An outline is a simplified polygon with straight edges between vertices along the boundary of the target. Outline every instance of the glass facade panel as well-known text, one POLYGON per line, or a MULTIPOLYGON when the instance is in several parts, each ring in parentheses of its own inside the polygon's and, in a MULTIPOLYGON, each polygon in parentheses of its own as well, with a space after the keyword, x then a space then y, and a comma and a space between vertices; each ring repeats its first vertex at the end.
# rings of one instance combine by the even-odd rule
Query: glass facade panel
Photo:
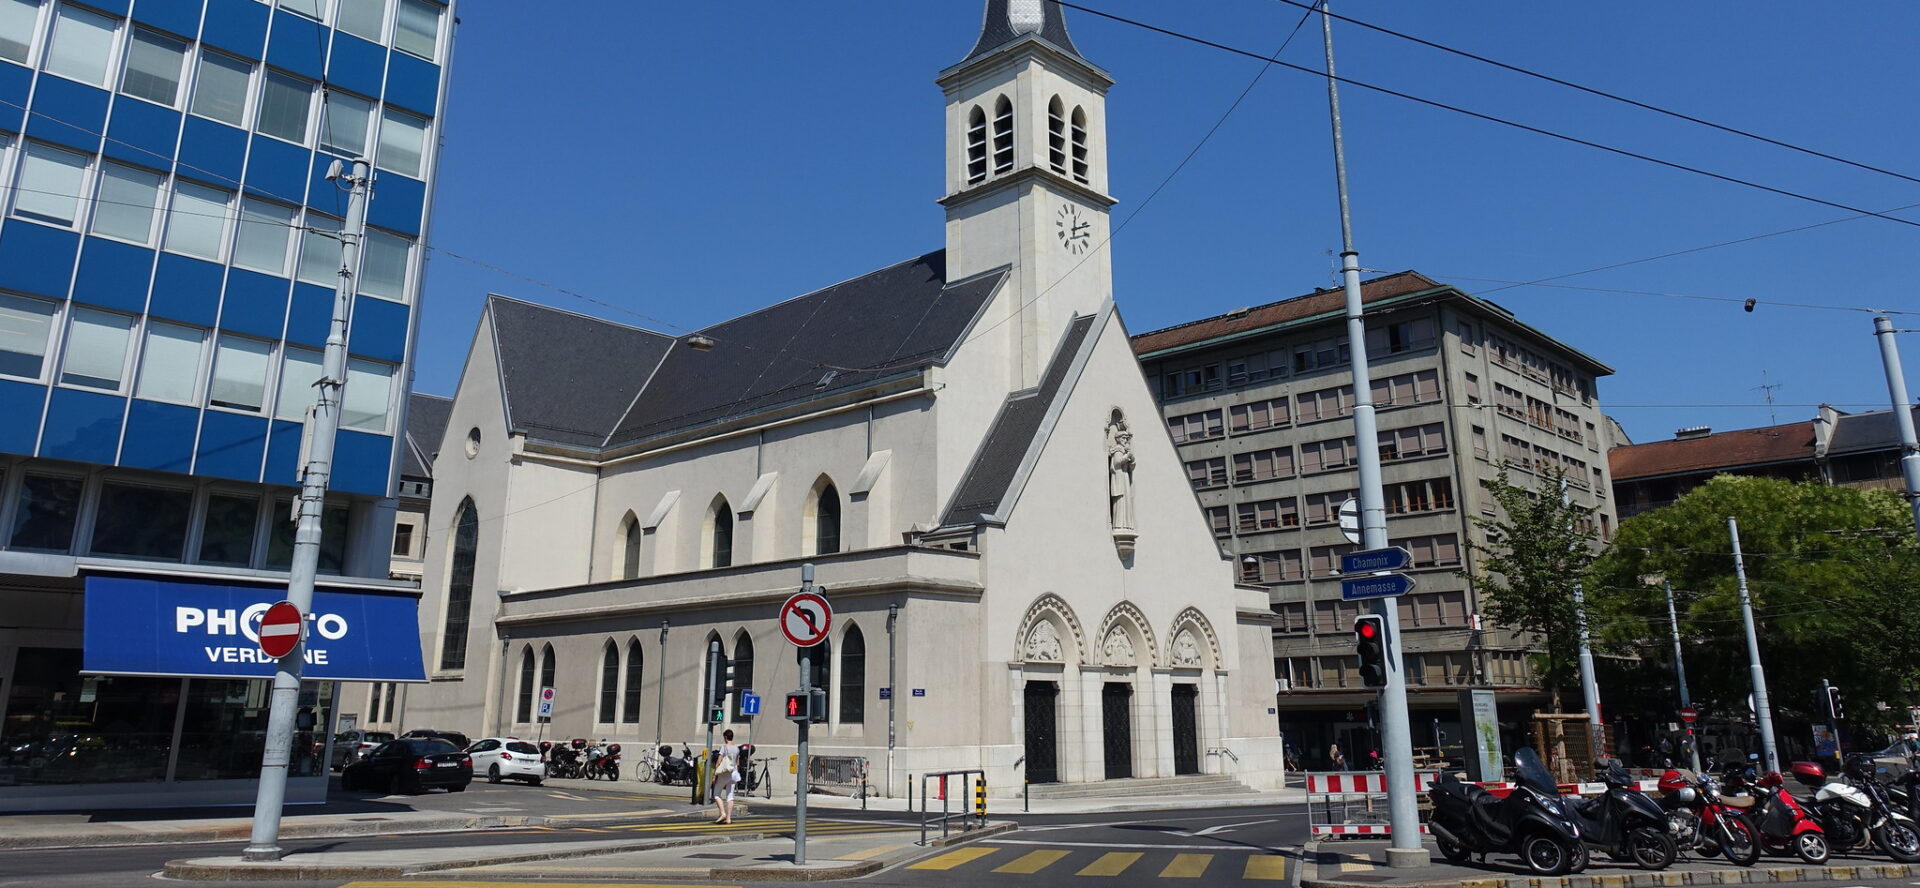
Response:
POLYGON ((108 482, 102 485, 95 517, 90 552, 94 555, 177 561, 182 559, 193 495, 192 490, 160 488, 108 482))
POLYGON ((259 501, 257 497, 219 494, 209 495, 203 524, 198 563, 245 566, 250 565, 257 528, 259 501))
POLYGON ((388 431, 389 411, 392 396, 393 366, 359 359, 348 361, 347 380, 341 411, 341 427, 381 433, 388 431))
POLYGON ((199 76, 194 91, 191 107, 192 113, 235 126, 243 126, 252 70, 251 64, 242 60, 214 52, 203 51, 199 76))
POLYGON ((187 49, 187 43, 144 29, 138 29, 129 44, 128 55, 120 86, 122 93, 172 107, 178 99, 182 71, 187 49))
POLYGON ((242 204, 234 261, 237 265, 277 275, 286 274, 290 241, 297 211, 293 208, 248 198, 242 204))
POLYGON ((425 0, 401 0, 394 39, 394 48, 430 60, 435 60, 441 12, 440 6, 425 0))
POLYGON ((22 647, 16 656, 0 743, 0 781, 15 785, 158 782, 164 780, 183 680, 174 678, 79 675, 83 653, 76 649, 22 647))
POLYGON ((14 215, 64 226, 72 226, 77 218, 78 202, 89 161, 85 156, 39 144, 29 145, 22 156, 18 192, 15 198, 14 215))
POLYGON ((225 237, 226 214, 232 194, 224 190, 186 182, 177 182, 167 222, 167 231, 163 245, 166 250, 215 261, 220 259, 225 237))
POLYGON ((275 410, 276 417, 288 420, 304 420, 306 408, 317 402, 317 389, 315 385, 322 372, 322 353, 312 350, 288 347, 283 361, 275 410))
POLYGON ((427 123, 425 119, 389 108, 383 111, 377 166, 381 169, 417 178, 422 175, 427 123))
POLYGON ((309 212, 307 217, 299 261, 298 276, 300 280, 329 287, 337 286, 341 262, 340 240, 337 235, 342 226, 341 220, 309 212))
POLYGON ((338 0, 336 23, 341 30, 377 42, 382 41, 386 15, 386 0, 338 0))
POLYGON ((63 3, 59 6, 45 67, 50 72, 97 86, 105 86, 117 22, 112 18, 63 3))
MULTIPOLYGON (((185 781, 256 778, 259 774, 267 722, 270 682, 263 680, 231 679, 192 679, 188 684, 178 764, 174 780, 185 781)), ((288 774, 294 778, 324 775, 320 760, 325 736, 315 731, 294 731, 288 774)), ((312 713, 315 725, 326 725, 331 704, 330 683, 302 683, 298 698, 300 710, 312 713)))
POLYGON ((367 150, 367 135, 371 121, 372 103, 358 97, 330 91, 324 96, 323 113, 322 147, 335 151, 350 159, 360 156, 367 150))
POLYGON ((268 364, 272 346, 266 342, 222 335, 217 348, 209 397, 210 405, 252 412, 260 412, 264 405, 268 364))
POLYGON ((76 307, 73 313, 60 380, 63 384, 118 392, 124 376, 129 338, 133 321, 132 317, 76 307))
POLYGON ((24 64, 28 62, 39 13, 39 0, 0 0, 0 58, 24 64))
POLYGON ((149 320, 141 358, 141 367, 135 391, 136 397, 185 404, 198 403, 197 385, 205 349, 205 332, 201 329, 149 320))
POLYGON ((406 297, 406 280, 410 243, 408 239, 369 228, 363 241, 362 268, 358 283, 360 292, 391 299, 404 301, 406 297))
POLYGON ((53 303, 0 293, 0 375, 36 380, 41 378, 55 310, 53 303))
POLYGON ((16 502, 9 547, 13 549, 65 553, 71 550, 84 485, 82 479, 28 474, 23 478, 16 502))
MULTIPOLYGON (((348 506, 329 503, 322 514, 322 539, 319 556, 319 572, 339 575, 344 565, 349 511, 348 506)), ((267 569, 286 570, 290 565, 295 539, 296 524, 290 520, 271 520, 267 545, 267 569)), ((273 515, 292 516, 292 500, 280 498, 273 506, 273 515)))
POLYGON ((276 72, 269 72, 265 80, 257 125, 258 132, 303 144, 306 139, 313 89, 310 82, 276 72))
POLYGON ((164 179, 162 175, 113 163, 107 163, 102 166, 96 204, 91 226, 92 232, 144 245, 151 244, 153 237, 153 227, 161 189, 164 179))

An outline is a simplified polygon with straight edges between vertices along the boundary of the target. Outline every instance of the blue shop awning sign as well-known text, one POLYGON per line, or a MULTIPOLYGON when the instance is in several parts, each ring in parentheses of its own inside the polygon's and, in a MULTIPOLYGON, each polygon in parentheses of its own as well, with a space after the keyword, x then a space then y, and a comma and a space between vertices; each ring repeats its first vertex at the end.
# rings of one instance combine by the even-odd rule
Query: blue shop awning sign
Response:
MULTIPOLYGON (((180 581, 140 577, 89 576, 86 580, 84 627, 84 672, 101 674, 205 677, 268 678, 274 674, 274 661, 260 651, 256 637, 262 613, 287 595, 284 587, 180 581)), ((418 625, 418 599, 411 596, 319 589, 307 618, 303 678, 314 680, 425 681, 418 625)))

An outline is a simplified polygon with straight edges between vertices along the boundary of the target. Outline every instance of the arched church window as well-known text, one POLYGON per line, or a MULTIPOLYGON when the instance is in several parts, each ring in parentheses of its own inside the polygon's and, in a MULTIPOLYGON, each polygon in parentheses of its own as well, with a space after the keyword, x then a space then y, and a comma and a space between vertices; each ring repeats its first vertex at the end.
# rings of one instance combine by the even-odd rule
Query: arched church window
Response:
POLYGON ((865 686, 865 653, 864 636, 857 625, 848 627, 842 639, 839 697, 839 721, 843 724, 859 724, 864 722, 865 686))
POLYGON ((478 529, 477 511, 471 498, 464 498, 456 512, 443 633, 440 669, 445 670, 463 669, 465 663, 475 567, 477 557, 478 529))
POLYGON ((1089 182, 1088 122, 1084 109, 1077 106, 1072 112, 1071 123, 1072 163, 1072 175, 1075 180, 1084 184, 1089 182))
POLYGON ((545 644, 543 648, 541 662, 540 684, 544 687, 557 687, 557 668, 555 651, 551 644, 545 644))
POLYGON ((1063 102, 1060 97, 1056 96, 1050 100, 1048 117, 1049 129, 1049 165, 1052 170, 1063 175, 1067 174, 1067 124, 1063 102))
POLYGON ((644 658, 640 642, 636 639, 630 639, 627 645, 627 653, 625 667, 625 683, 622 706, 621 721, 630 724, 637 723, 640 717, 642 698, 644 658))
POLYGON ((619 530, 618 551, 620 560, 617 575, 618 579, 634 579, 638 577, 640 564, 641 544, 644 534, 635 514, 629 511, 622 520, 619 530))
MULTIPOLYGON (((736 688, 749 689, 754 687, 753 665, 754 655, 754 646, 750 636, 742 629, 735 638, 732 662, 734 668, 735 684, 736 688)), ((752 716, 745 712, 745 694, 736 694, 733 704, 734 710, 733 720, 739 722, 751 722, 752 716)))
POLYGON ((997 100, 993 128, 993 171, 997 175, 1012 171, 1014 164, 1014 120, 1012 102, 1003 96, 997 100))
POLYGON ((532 719, 534 693, 537 681, 533 651, 530 647, 524 649, 521 660, 519 685, 516 708, 516 723, 531 723, 532 719))
POLYGON ((970 110, 966 141, 967 163, 967 184, 978 183, 986 178, 988 170, 987 161, 987 123, 984 111, 977 105, 970 110))
POLYGON ((716 500, 709 514, 706 534, 708 546, 705 554, 705 567, 720 568, 731 566, 733 559, 733 543, 734 515, 724 497, 716 500))
POLYGON ((814 520, 815 528, 815 550, 813 554, 820 555, 833 554, 841 551, 840 531, 841 508, 836 487, 829 482, 821 490, 817 499, 814 520))
POLYGON ((614 722, 618 697, 620 673, 618 649, 612 640, 608 640, 603 647, 603 658, 597 722, 603 724, 610 724, 614 722))

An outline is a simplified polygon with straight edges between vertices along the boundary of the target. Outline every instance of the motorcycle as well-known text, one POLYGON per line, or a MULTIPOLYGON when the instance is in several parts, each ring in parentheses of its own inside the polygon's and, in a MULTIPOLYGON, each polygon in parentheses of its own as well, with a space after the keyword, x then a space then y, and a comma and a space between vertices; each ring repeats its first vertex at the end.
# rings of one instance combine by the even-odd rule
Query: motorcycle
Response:
POLYGON ((603 746, 597 744, 588 748, 586 755, 585 776, 589 779, 603 778, 609 780, 618 780, 621 744, 610 744, 603 746))
POLYGON ((1761 848, 1757 830, 1741 812, 1755 802, 1751 797, 1723 797, 1712 779, 1677 769, 1668 769, 1657 782, 1670 832, 1680 850, 1696 852, 1705 858, 1723 854, 1736 865, 1751 866, 1759 859, 1761 848))
POLYGON ((1618 760, 1608 760, 1608 764, 1598 775, 1607 788, 1603 794, 1592 798, 1566 797, 1565 802, 1579 824, 1581 839, 1591 847, 1609 852, 1617 859, 1627 860, 1644 869, 1657 870, 1671 866, 1677 855, 1676 844, 1669 834, 1666 812, 1637 788, 1637 782, 1628 775, 1618 760))
POLYGON ((584 740, 575 739, 571 745, 556 744, 551 748, 547 765, 547 776, 551 778, 566 778, 577 779, 586 775, 583 757, 584 740))
POLYGON ((1533 749, 1523 747, 1515 751, 1516 785, 1504 799, 1477 785, 1462 783, 1447 771, 1427 791, 1434 805, 1428 825, 1445 859, 1457 864, 1477 853, 1483 859, 1490 852, 1516 852, 1531 871, 1539 875, 1561 875, 1585 870, 1590 858, 1582 838, 1581 827, 1560 796, 1556 785, 1533 749))
POLYGON ((677 757, 669 744, 658 748, 661 760, 656 773, 656 781, 662 785, 681 785, 692 786, 695 780, 695 765, 690 748, 684 747, 677 757))
POLYGON ((1754 778, 1752 767, 1728 774, 1726 785, 1729 792, 1748 792, 1757 800, 1750 820, 1756 828, 1761 845, 1766 853, 1783 856, 1793 854, 1809 864, 1822 865, 1829 859, 1831 850, 1827 837, 1817 821, 1784 787, 1784 777, 1776 770, 1754 778))
POLYGON ((1842 851, 1858 852, 1876 847, 1896 861, 1907 863, 1920 861, 1920 831, 1913 820, 1893 807, 1884 788, 1873 777, 1873 764, 1870 757, 1855 754, 1846 759, 1843 767, 1852 784, 1828 776, 1819 764, 1812 762, 1795 762, 1789 767, 1797 781, 1816 789, 1810 812, 1824 832, 1832 848, 1842 851))

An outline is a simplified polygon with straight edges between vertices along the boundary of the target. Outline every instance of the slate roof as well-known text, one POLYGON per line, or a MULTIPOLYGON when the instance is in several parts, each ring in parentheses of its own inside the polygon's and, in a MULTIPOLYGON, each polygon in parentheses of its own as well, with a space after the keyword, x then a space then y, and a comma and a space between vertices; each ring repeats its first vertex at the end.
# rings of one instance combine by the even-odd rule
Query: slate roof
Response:
POLYGON ((530 438, 567 444, 598 446, 675 342, 674 337, 497 295, 488 300, 509 428, 526 433, 530 438))
POLYGON ((409 398, 406 427, 406 446, 403 450, 402 478, 430 479, 432 462, 443 438, 450 414, 453 399, 419 393, 410 393, 409 398))
POLYGON ((1067 386, 1067 376, 1096 318, 1088 315, 1073 319, 1059 345, 1039 386, 1009 395, 959 486, 941 524, 946 525, 972 524, 982 515, 998 515, 1019 468, 1040 434, 1042 422, 1067 386))
POLYGON ((699 331, 717 342, 711 351, 675 347, 604 439, 605 446, 617 447, 712 424, 774 407, 852 392, 883 379, 912 372, 946 357, 1008 273, 1003 269, 948 283, 944 250, 917 257, 699 331))
POLYGON ((696 350, 664 334, 499 296, 489 301, 510 427, 534 439, 592 450, 620 447, 693 430, 778 407, 850 394, 887 378, 907 375, 946 358, 1009 273, 1005 268, 948 283, 944 251, 936 251, 698 331, 716 343, 712 350, 696 350))
MULTIPOLYGON (((1829 456, 1885 450, 1899 450, 1901 443, 1895 415, 1889 410, 1840 415, 1837 419, 1828 450, 1829 456)), ((1916 425, 1920 425, 1920 406, 1911 409, 1916 425)))
POLYGON ((1659 441, 1613 448, 1608 455, 1612 477, 1616 483, 1629 480, 1798 462, 1812 463, 1815 458, 1815 422, 1806 421, 1781 425, 1723 432, 1690 439, 1659 441))
POLYGON ((1039 6, 1043 19, 1037 36, 1075 58, 1082 58, 1067 31, 1062 8, 1056 3, 1049 0, 987 0, 982 30, 976 45, 961 64, 990 53, 1008 43, 1025 36, 1025 32, 1017 31, 1010 16, 1014 6, 1039 6))

